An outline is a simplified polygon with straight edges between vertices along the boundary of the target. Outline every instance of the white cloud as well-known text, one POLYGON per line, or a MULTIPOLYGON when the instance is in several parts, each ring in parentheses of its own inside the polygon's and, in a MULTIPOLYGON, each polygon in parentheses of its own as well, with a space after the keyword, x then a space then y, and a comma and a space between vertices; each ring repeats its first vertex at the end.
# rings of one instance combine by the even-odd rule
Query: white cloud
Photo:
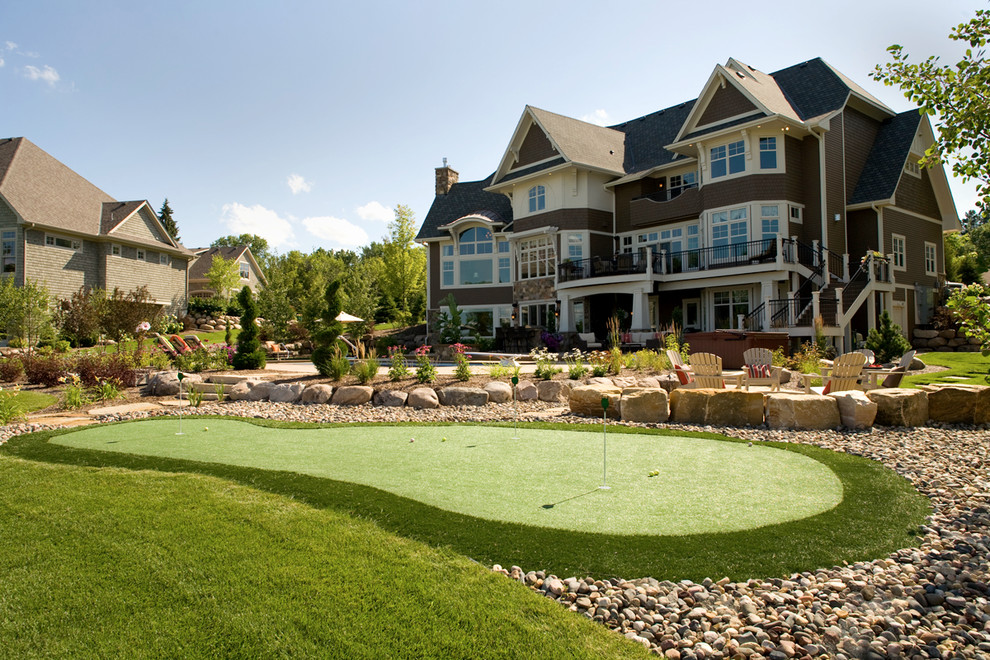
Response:
POLYGON ((5 63, 4 59, 1 56, 0 58, 0 67, 3 67, 5 63))
POLYGON ((610 120, 607 111, 603 109, 598 109, 593 112, 585 115, 580 118, 583 121, 601 126, 606 126, 610 120))
POLYGON ((54 86, 60 79, 60 77, 56 70, 46 64, 40 69, 32 65, 25 66, 25 72, 27 77, 32 80, 41 80, 48 83, 50 86, 54 86))
POLYGON ((287 183, 294 195, 303 192, 310 192, 312 187, 312 182, 307 181, 300 175, 296 174, 292 174, 287 178, 287 183))
POLYGON ((5 44, 7 50, 16 50, 17 48, 17 44, 13 42, 9 41, 6 41, 5 44))
POLYGON ((357 208, 356 211, 359 217, 364 220, 376 221, 386 223, 394 220, 394 214, 393 210, 388 208, 376 201, 372 201, 357 208))
POLYGON ((344 219, 327 216, 322 217, 309 217, 302 220, 302 225, 314 236, 320 239, 331 242, 340 247, 351 248, 365 245, 370 242, 367 233, 359 227, 344 219))
POLYGON ((229 203, 222 207, 221 223, 226 225, 231 234, 251 233, 265 238, 272 248, 278 248, 290 243, 294 237, 294 231, 289 221, 280 217, 276 212, 259 205, 249 207, 238 203, 229 203))

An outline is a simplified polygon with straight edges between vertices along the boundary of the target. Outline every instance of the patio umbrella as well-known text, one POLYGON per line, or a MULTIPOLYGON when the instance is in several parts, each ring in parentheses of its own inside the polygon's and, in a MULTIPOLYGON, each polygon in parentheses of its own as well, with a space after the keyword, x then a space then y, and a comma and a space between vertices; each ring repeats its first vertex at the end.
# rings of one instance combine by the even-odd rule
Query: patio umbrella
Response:
POLYGON ((335 318, 335 320, 344 323, 359 322, 363 322, 363 319, 357 317, 349 314, 345 312, 340 312, 335 318))

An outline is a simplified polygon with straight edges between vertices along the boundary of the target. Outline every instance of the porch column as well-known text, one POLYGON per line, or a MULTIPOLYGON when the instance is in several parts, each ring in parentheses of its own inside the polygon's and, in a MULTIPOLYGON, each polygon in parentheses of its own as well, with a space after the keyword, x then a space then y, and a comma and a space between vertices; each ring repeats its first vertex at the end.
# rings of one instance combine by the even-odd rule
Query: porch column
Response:
POLYGON ((868 330, 872 330, 876 329, 876 319, 877 315, 876 310, 876 298, 875 293, 871 292, 866 299, 868 323, 868 330))
POLYGON ((571 305, 572 305, 570 294, 558 291, 557 293, 561 302, 559 322, 558 332, 574 332, 575 330, 571 305))
POLYGON ((761 330, 770 331, 771 301, 773 297, 773 282, 767 280, 761 281, 761 299, 764 306, 764 311, 761 330))
POLYGON ((642 332, 648 331, 651 327, 647 315, 649 307, 648 292, 643 288, 637 288, 632 293, 633 297, 632 314, 631 331, 642 332))

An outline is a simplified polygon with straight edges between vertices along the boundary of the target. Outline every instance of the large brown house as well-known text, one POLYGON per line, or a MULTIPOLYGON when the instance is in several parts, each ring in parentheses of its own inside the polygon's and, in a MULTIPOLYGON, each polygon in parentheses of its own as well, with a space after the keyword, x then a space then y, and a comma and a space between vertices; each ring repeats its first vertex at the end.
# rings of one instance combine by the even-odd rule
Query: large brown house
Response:
POLYGON ((0 140, 0 268, 3 277, 12 277, 17 285, 23 285, 26 279, 44 284, 52 295, 59 298, 68 298, 82 287, 129 292, 146 285, 153 301, 175 312, 185 307, 187 288, 187 268, 194 254, 170 237, 147 201, 117 201, 25 138, 9 138, 0 140))
POLYGON ((615 126, 602 127, 527 106, 494 173, 482 181, 462 182, 447 164, 436 170, 436 197, 417 238, 428 247, 428 307, 434 315, 450 293, 468 317, 489 328, 507 325, 545 326, 555 313, 560 330, 593 332, 601 339, 608 319, 617 314, 631 331, 652 332, 677 319, 689 330, 742 329, 783 330, 795 338, 812 336, 816 318, 837 343, 845 345, 874 326, 883 309, 907 332, 928 319, 944 275, 942 233, 960 228, 944 170, 919 168, 918 160, 934 139, 930 122, 916 110, 897 114, 820 58, 766 74, 733 59, 715 69, 696 98, 615 126))

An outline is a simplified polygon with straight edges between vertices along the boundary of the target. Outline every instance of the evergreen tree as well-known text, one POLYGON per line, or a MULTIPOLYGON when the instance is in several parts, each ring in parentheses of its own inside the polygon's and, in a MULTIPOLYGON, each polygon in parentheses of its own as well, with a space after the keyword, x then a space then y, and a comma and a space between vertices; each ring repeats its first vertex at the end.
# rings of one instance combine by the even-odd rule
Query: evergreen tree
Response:
POLYGON ((879 327, 870 330, 864 346, 873 351, 877 362, 882 364, 892 362, 899 358, 912 347, 903 334, 899 325, 893 323, 889 313, 885 310, 881 315, 879 321, 879 327))
POLYGON ((342 312, 342 303, 340 291, 341 284, 339 280, 333 280, 326 288, 324 298, 326 305, 323 310, 322 315, 321 327, 313 336, 314 349, 312 356, 312 360, 319 373, 324 376, 330 376, 330 363, 335 345, 343 330, 343 325, 335 319, 342 312))
POLYGON ((166 197, 159 213, 159 218, 161 223, 173 240, 179 243, 179 231, 176 223, 172 215, 173 212, 166 197))
POLYGON ((255 321, 257 317, 257 308, 250 286, 244 286, 238 296, 238 300, 243 310, 241 318, 241 330, 238 337, 238 344, 232 363, 235 369, 263 369, 266 363, 266 353, 261 347, 258 337, 259 333, 255 321))

